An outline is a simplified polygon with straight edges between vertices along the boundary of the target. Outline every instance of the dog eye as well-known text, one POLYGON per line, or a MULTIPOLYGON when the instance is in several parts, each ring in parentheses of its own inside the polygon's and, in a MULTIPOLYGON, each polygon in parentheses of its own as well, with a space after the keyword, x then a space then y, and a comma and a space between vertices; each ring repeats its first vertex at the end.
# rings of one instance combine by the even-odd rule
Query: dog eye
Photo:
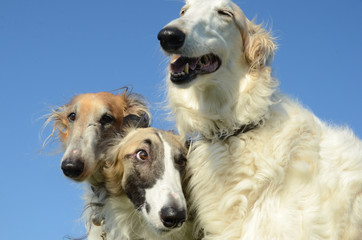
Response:
POLYGON ((231 17, 233 17, 233 13, 231 11, 225 10, 219 10, 217 11, 220 16, 231 17))
POLYGON ((69 114, 68 117, 67 117, 70 122, 71 122, 75 121, 76 117, 76 113, 73 112, 69 114))
POLYGON ((186 165, 187 159, 185 157, 181 156, 181 157, 175 159, 175 163, 179 166, 181 167, 185 167, 186 165))
POLYGON ((100 122, 102 125, 113 123, 112 122, 114 121, 114 117, 108 114, 105 114, 101 117, 100 122))
POLYGON ((180 12, 180 16, 182 17, 186 12, 187 9, 186 8, 182 8, 180 12))
POLYGON ((136 155, 137 159, 141 161, 144 161, 148 159, 148 153, 144 150, 139 150, 136 155))

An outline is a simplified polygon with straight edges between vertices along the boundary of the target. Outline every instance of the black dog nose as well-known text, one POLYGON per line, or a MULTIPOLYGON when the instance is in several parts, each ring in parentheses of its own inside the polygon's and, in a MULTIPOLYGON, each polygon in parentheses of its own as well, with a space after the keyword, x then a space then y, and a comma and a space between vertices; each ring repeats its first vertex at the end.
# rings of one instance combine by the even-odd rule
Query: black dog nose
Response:
POLYGON ((72 178, 74 178, 79 177, 82 173, 84 169, 84 161, 83 161, 79 158, 74 159, 68 158, 66 159, 64 159, 61 165, 61 168, 65 176, 72 178))
POLYGON ((173 27, 165 27, 159 32, 158 36, 158 40, 159 40, 162 47, 165 51, 173 51, 177 50, 183 46, 185 39, 186 36, 184 32, 183 32, 177 28, 173 27))
POLYGON ((163 209, 162 207, 160 214, 163 225, 168 228, 173 228, 180 227, 186 220, 186 211, 183 209, 177 209, 173 207, 164 207, 163 209))

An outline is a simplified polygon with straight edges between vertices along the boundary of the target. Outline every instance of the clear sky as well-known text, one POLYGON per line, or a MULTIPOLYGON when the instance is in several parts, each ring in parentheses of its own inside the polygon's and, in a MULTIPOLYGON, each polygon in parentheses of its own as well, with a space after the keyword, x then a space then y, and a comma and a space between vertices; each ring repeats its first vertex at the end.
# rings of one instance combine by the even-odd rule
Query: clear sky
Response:
MULTIPOLYGON (((177 18, 183 2, 171 0, 148 0, 132 1, 110 0, 0 0, 0 69, 1 143, 0 182, 1 186, 0 207, 0 239, 60 240, 67 235, 79 237, 85 233, 83 225, 79 220, 83 207, 81 184, 74 183, 64 177, 60 168, 61 153, 55 154, 56 145, 39 152, 50 129, 41 132, 44 121, 41 116, 48 113, 50 107, 64 104, 75 94, 90 92, 109 91, 125 86, 132 87, 134 91, 145 96, 152 106, 153 126, 165 129, 173 128, 174 123, 164 120, 165 113, 161 108, 165 93, 163 87, 167 61, 160 49, 157 37, 159 30, 172 19, 177 18)), ((362 57, 362 0, 329 1, 323 0, 284 1, 280 0, 237 0, 237 4, 243 9, 248 18, 257 17, 257 23, 264 22, 278 39, 279 48, 274 59, 274 74, 280 81, 280 87, 282 91, 297 99, 322 119, 334 124, 348 125, 362 138, 362 57)))

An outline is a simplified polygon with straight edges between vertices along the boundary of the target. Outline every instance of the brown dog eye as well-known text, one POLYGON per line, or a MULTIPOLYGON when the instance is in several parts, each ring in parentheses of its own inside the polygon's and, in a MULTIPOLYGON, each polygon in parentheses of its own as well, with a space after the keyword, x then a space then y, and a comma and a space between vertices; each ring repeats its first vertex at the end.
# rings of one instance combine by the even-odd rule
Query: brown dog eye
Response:
POLYGON ((113 123, 114 119, 114 117, 108 114, 105 114, 101 117, 100 122, 102 125, 109 124, 113 123))
POLYGON ((187 159, 185 157, 181 156, 175 159, 175 163, 181 167, 185 167, 187 162, 187 159))
POLYGON ((148 153, 144 150, 140 150, 138 151, 136 156, 138 160, 143 161, 147 160, 148 158, 148 153))
POLYGON ((70 122, 71 122, 75 121, 76 117, 76 113, 73 112, 69 114, 68 117, 67 117, 70 122))

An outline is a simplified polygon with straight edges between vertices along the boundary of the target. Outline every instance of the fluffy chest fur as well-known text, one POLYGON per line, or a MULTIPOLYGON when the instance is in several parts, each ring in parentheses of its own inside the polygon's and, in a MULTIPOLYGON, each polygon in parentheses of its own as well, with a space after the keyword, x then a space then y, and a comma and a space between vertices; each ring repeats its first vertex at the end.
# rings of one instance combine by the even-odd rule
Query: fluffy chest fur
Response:
POLYGON ((180 18, 171 21, 160 31, 158 38, 165 53, 171 57, 168 79, 168 102, 176 121, 178 130, 183 138, 195 137, 202 140, 193 142, 188 161, 189 186, 191 207, 196 213, 196 231, 203 231, 205 240, 262 239, 361 239, 362 233, 362 142, 347 129, 325 125, 310 112, 288 98, 280 95, 276 89, 277 82, 273 77, 270 64, 273 58, 276 45, 273 38, 267 30, 246 18, 242 10, 229 0, 187 0, 181 11, 180 18), (262 123, 259 127, 248 132, 235 135, 240 126, 262 123), (220 140, 220 136, 230 136, 225 141, 220 140))
POLYGON ((216 141, 212 142, 205 140, 195 142, 189 158, 188 172, 192 175, 190 183, 191 199, 191 205, 198 213, 197 223, 199 228, 203 228, 206 239, 342 239, 355 231, 346 232, 344 227, 349 225, 349 213, 353 207, 353 201, 361 201, 362 176, 355 175, 356 170, 361 172, 362 166, 360 159, 351 160, 351 155, 356 154, 355 150, 350 153, 336 154, 332 157, 326 157, 337 148, 361 149, 361 144, 348 131, 340 130, 337 137, 331 141, 331 129, 324 125, 309 112, 286 98, 282 103, 272 108, 271 117, 260 128, 239 136, 229 138, 226 142, 216 141), (345 140, 338 143, 337 138, 345 140), (340 164, 346 165, 342 170, 340 164), (343 178, 339 179, 342 174, 343 178))

